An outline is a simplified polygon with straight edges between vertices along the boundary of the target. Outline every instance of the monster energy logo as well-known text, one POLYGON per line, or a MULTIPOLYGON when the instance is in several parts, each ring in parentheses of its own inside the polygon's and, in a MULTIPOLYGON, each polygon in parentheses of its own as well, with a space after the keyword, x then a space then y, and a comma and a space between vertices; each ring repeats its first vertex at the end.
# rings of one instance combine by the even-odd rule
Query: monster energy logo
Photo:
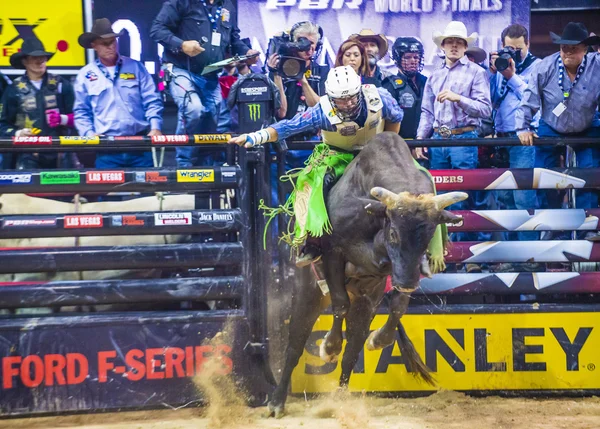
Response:
POLYGON ((261 105, 259 104, 248 104, 250 119, 255 122, 261 118, 261 105))

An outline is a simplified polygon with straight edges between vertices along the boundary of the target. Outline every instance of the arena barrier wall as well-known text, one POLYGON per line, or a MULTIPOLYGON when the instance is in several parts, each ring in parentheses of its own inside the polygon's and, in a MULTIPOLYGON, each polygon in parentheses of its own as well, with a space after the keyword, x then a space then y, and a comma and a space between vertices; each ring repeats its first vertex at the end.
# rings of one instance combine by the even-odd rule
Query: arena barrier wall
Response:
MULTIPOLYGON (((596 372, 600 327, 598 294, 600 277, 598 243, 581 239, 568 240, 526 241, 452 242, 446 260, 451 267, 446 273, 436 275, 431 279, 423 278, 403 321, 406 331, 437 382, 434 388, 413 376, 400 351, 398 343, 379 351, 363 350, 350 381, 350 391, 398 395, 423 395, 441 388, 481 394, 520 395, 595 395, 600 393, 600 376, 596 372), (453 264, 494 264, 503 262, 518 263, 532 262, 549 263, 545 272, 488 272, 486 268, 480 273, 452 272, 453 264)), ((488 210, 455 211, 463 216, 463 222, 448 227, 451 232, 570 231, 583 233, 598 230, 598 209, 578 209, 574 207, 575 193, 582 189, 599 189, 599 168, 581 169, 576 167, 571 146, 598 144, 598 139, 538 139, 536 145, 567 145, 566 169, 511 169, 431 170, 438 191, 470 190, 489 191, 502 190, 547 189, 566 190, 570 209, 549 210, 488 210)), ((319 359, 319 344, 332 323, 332 314, 326 313, 318 319, 292 380, 292 392, 299 395, 335 391, 341 370, 339 363, 325 363, 319 359)), ((519 145, 518 139, 471 139, 451 142, 466 146, 519 145)), ((371 325, 371 331, 380 328, 388 317, 385 303, 371 325)), ((443 139, 407 143, 412 147, 449 145, 443 139)), ((289 142, 289 149, 305 149, 307 143, 289 142)))
MULTIPOLYGON (((166 192, 235 193, 227 207, 212 210, 200 209, 170 212, 168 225, 154 212, 84 213, 85 220, 74 220, 69 213, 0 216, 0 239, 90 236, 187 234, 200 239, 187 243, 148 246, 35 248, 4 248, 0 253, 2 273, 61 273, 66 270, 162 269, 169 274, 156 278, 25 281, 0 284, 0 372, 1 388, 0 414, 4 416, 62 412, 193 405, 204 400, 193 379, 204 376, 207 360, 216 359, 219 364, 213 376, 229 375, 247 391, 250 404, 262 404, 271 389, 287 343, 289 310, 294 287, 316 287, 310 270, 297 270, 291 265, 289 249, 277 241, 276 234, 287 226, 283 218, 273 224, 263 247, 264 218, 258 208, 261 200, 271 203, 272 174, 283 172, 287 144, 247 150, 223 146, 229 135, 110 138, 34 138, 0 140, 0 151, 142 150, 154 146, 196 146, 205 151, 227 151, 227 166, 178 169, 163 168, 115 171, 106 177, 96 171, 1 171, 0 193, 66 194, 120 192, 166 192)), ((480 393, 509 394, 597 394, 600 383, 595 377, 597 340, 597 245, 586 241, 454 243, 449 255, 449 263, 535 260, 568 264, 569 271, 530 273, 441 274, 423 281, 404 320, 408 334, 442 388, 480 393)), ((439 189, 568 189, 598 186, 594 173, 571 166, 565 170, 491 170, 433 172, 439 189)), ((573 209, 536 211, 470 211, 453 231, 596 230, 598 210, 573 209)), ((411 376, 396 344, 381 351, 363 353, 351 381, 350 390, 402 394, 423 394, 434 390, 411 376)), ((293 378, 292 391, 299 394, 333 390, 340 372, 336 364, 320 363, 315 350, 332 320, 326 313, 318 321, 293 378)), ((466 145, 519 144, 510 139, 460 141, 466 145)), ((547 144, 588 144, 589 140, 543 140, 547 144)), ((376 315, 371 329, 381 326, 385 314, 376 315)), ((282 202, 287 190, 279 186, 277 198, 282 202)), ((446 143, 431 140, 418 143, 431 146, 446 143)), ((298 150, 311 146, 290 144, 298 150)))
POLYGON ((149 407, 160 408, 199 404, 206 399, 197 387, 196 378, 230 376, 243 389, 250 404, 263 404, 274 383, 268 364, 265 284, 272 281, 263 259, 262 242, 264 220, 257 207, 266 161, 265 149, 236 151, 222 145, 230 136, 194 136, 128 137, 121 138, 35 137, 0 140, 0 151, 44 151, 146 149, 180 143, 200 146, 203 151, 227 151, 228 164, 185 169, 165 168, 98 170, 0 171, 0 194, 36 193, 65 196, 80 193, 92 196, 109 192, 211 193, 214 201, 231 201, 224 206, 198 207, 194 210, 87 213, 2 214, 0 210, 0 239, 11 240, 24 239, 20 245, 27 246, 30 239, 46 237, 105 237, 107 246, 78 247, 73 239, 71 247, 5 247, 0 250, 0 274, 20 273, 23 278, 35 272, 53 280, 29 280, 0 283, 0 416, 149 407), (189 241, 155 245, 110 245, 111 236, 168 236, 174 234, 192 237, 189 241), (105 270, 129 270, 143 276, 118 279, 98 275, 105 270), (83 280, 65 280, 60 275, 73 272, 93 274, 83 280))

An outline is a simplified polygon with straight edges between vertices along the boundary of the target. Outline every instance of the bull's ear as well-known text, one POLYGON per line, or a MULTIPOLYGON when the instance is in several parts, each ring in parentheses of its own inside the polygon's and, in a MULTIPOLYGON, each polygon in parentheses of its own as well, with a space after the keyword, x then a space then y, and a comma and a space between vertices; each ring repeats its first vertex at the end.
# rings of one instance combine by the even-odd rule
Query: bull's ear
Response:
POLYGON ((376 216, 385 216, 386 205, 379 201, 372 199, 360 198, 361 201, 366 212, 371 215, 376 216))
POLYGON ((442 210, 440 213, 438 221, 439 224, 447 224, 449 223, 453 224, 457 224, 463 221, 463 217, 459 215, 456 215, 446 210, 442 210))

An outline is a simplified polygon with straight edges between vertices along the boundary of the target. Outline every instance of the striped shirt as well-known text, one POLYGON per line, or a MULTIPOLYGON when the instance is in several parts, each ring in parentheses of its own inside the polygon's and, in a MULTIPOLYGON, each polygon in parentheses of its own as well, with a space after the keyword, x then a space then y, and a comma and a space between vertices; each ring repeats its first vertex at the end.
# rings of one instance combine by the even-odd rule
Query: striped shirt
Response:
POLYGON ((449 67, 445 62, 443 67, 434 71, 427 81, 424 91, 420 121, 417 133, 417 138, 427 138, 431 136, 434 128, 445 125, 451 128, 457 128, 469 126, 478 126, 481 118, 489 118, 492 112, 489 81, 485 70, 478 65, 469 61, 468 57, 464 56, 449 67), (437 95, 444 90, 449 90, 461 96, 461 100, 455 103, 448 101, 441 103, 436 100, 437 95))

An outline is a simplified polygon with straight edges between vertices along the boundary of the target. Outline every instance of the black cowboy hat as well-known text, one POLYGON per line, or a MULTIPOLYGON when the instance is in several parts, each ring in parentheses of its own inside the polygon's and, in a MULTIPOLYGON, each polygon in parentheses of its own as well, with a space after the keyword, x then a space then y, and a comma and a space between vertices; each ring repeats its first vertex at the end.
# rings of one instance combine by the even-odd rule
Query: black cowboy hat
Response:
POLYGON ((600 43, 600 37, 596 36, 590 37, 587 29, 583 23, 575 22, 569 22, 565 27, 561 36, 560 36, 550 31, 550 36, 554 44, 575 45, 579 44, 590 45, 600 43))
POLYGON ((81 46, 87 49, 92 49, 91 43, 100 37, 105 39, 122 36, 126 32, 123 30, 118 33, 114 33, 112 29, 112 25, 109 19, 106 18, 96 19, 92 27, 91 32, 86 32, 79 36, 78 42, 81 46))
POLYGON ((27 56, 44 56, 48 58, 48 60, 55 54, 50 52, 45 51, 43 43, 39 39, 35 38, 33 39, 27 39, 23 41, 20 51, 10 56, 10 63, 14 68, 19 69, 25 69, 25 66, 23 64, 23 59, 27 56))

